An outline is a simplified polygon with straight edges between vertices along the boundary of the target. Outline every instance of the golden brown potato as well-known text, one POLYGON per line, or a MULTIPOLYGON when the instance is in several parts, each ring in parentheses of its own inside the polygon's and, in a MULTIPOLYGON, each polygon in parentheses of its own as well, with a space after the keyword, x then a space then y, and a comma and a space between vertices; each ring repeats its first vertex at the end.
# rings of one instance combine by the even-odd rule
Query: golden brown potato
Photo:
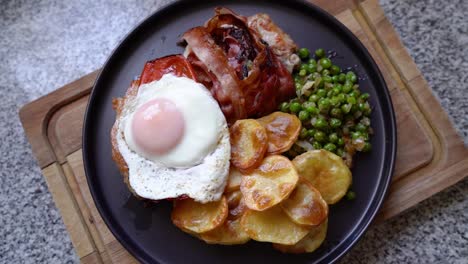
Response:
POLYGON ((228 216, 228 207, 226 197, 223 196, 221 200, 204 204, 196 202, 192 199, 176 200, 174 203, 174 207, 171 216, 172 221, 176 226, 189 233, 203 233, 214 229, 222 225, 228 216))
POLYGON ((312 228, 307 235, 296 244, 292 245, 277 244, 273 244, 274 248, 284 253, 293 253, 297 254, 304 253, 310 253, 314 251, 322 244, 326 237, 328 224, 328 218, 323 223, 318 226, 312 228))
POLYGON ((301 128, 301 123, 299 119, 294 115, 289 114, 281 112, 275 112, 271 114, 263 117, 257 120, 265 127, 268 138, 268 145, 267 154, 279 154, 288 151, 294 143, 298 138, 301 128))
POLYGON ((200 238, 206 242, 210 244, 222 244, 226 245, 241 244, 248 242, 250 238, 247 234, 241 227, 240 222, 240 218, 246 210, 246 206, 242 199, 242 194, 239 190, 226 194, 226 198, 228 206, 229 212, 226 220, 222 225, 218 227, 213 230, 200 234, 200 238))
POLYGON ((248 170, 257 166, 260 164, 264 156, 268 146, 268 140, 265 128, 257 121, 253 119, 243 119, 235 122, 230 128, 231 148, 231 161, 234 166, 242 170, 248 170))
POLYGON ((322 149, 323 150, 314 150, 306 152, 294 158, 293 163, 296 168, 298 173, 312 184, 321 194, 325 201, 329 204, 333 204, 337 202, 345 195, 351 184, 352 180, 351 172, 340 157, 332 153, 322 149))
POLYGON ((251 238, 257 241, 277 243, 289 245, 295 244, 307 235, 311 227, 304 226, 296 224, 290 220, 290 219, 279 206, 276 206, 264 211, 247 210, 241 218, 241 225, 244 230, 249 236, 251 238))
POLYGON ((241 219, 239 218, 237 219, 228 219, 219 227, 213 230, 200 234, 200 238, 206 242, 210 244, 219 244, 228 245, 243 244, 249 241, 250 237, 247 234, 241 227, 240 223, 241 219))
POLYGON ((257 168, 250 173, 242 176, 241 185, 241 190, 246 206, 252 210, 261 211, 269 208, 279 203, 283 200, 292 192, 295 187, 299 177, 291 161, 283 156, 273 155, 265 158, 258 168, 257 168))
POLYGON ((296 187, 287 199, 282 202, 281 206, 286 214, 290 217, 292 221, 298 224, 305 225, 316 226, 322 223, 328 217, 328 205, 322 197, 319 191, 318 191, 306 180, 301 177, 296 187))
POLYGON ((225 192, 230 192, 235 191, 240 189, 240 185, 242 176, 241 172, 236 168, 233 166, 231 166, 229 172, 228 181, 226 187, 225 192))

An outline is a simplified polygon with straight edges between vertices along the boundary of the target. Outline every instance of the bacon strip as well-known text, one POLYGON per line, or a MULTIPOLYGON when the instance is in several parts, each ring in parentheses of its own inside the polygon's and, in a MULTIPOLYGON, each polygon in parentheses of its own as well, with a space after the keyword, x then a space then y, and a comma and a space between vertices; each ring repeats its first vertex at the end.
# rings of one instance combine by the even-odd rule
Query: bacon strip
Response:
POLYGON ((206 23, 204 27, 197 27, 185 32, 182 38, 188 43, 185 55, 193 67, 199 81, 203 83, 211 92, 220 105, 230 125, 237 120, 252 117, 259 117, 270 113, 276 110, 279 103, 287 100, 295 94, 292 77, 286 68, 271 50, 267 43, 262 40, 258 33, 247 26, 247 18, 238 15, 226 8, 217 8, 215 16, 206 23))

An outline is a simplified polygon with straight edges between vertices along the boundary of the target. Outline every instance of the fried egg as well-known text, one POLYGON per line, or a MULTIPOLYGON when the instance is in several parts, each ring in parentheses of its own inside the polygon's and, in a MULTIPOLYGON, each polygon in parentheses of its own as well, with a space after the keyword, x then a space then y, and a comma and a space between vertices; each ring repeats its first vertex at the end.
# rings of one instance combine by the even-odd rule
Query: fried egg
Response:
POLYGON ((226 120, 218 104, 205 87, 191 79, 183 77, 177 77, 171 74, 166 74, 160 80, 141 85, 136 96, 127 98, 123 107, 117 134, 117 140, 118 148, 128 167, 129 173, 129 185, 137 195, 147 199, 156 200, 179 197, 184 194, 199 202, 204 203, 220 199, 226 184, 229 169, 230 151, 229 133, 226 120))

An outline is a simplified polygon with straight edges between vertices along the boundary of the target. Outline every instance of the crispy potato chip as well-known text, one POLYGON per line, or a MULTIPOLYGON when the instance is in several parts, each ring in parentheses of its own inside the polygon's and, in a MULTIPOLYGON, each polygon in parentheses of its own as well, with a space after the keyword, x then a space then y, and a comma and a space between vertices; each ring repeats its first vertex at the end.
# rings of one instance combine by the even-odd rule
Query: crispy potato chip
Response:
POLYGON ((306 152, 294 158, 293 163, 296 168, 298 173, 312 184, 321 194, 325 201, 329 204, 333 204, 339 201, 346 193, 351 184, 352 180, 351 172, 340 157, 332 153, 322 149, 323 150, 314 150, 306 152))
POLYGON ((224 222, 221 226, 213 230, 200 234, 200 238, 206 242, 210 244, 217 244, 228 245, 243 244, 249 242, 250 238, 247 234, 242 228, 240 224, 241 219, 239 218, 233 220, 229 219, 224 222))
POLYGON ((243 199, 241 191, 234 191, 234 192, 226 194, 227 201, 229 210, 228 219, 236 219, 240 218, 247 209, 248 209, 243 199))
POLYGON ((292 221, 298 224, 316 226, 322 223, 328 217, 328 205, 322 197, 319 191, 314 188, 307 180, 300 178, 296 187, 286 200, 281 203, 281 206, 287 215, 290 217, 292 221))
POLYGON ((241 226, 249 236, 251 238, 257 241, 277 243, 289 245, 295 244, 307 235, 311 227, 304 226, 296 224, 290 220, 290 219, 279 206, 275 206, 275 207, 262 211, 247 210, 241 218, 241 226))
POLYGON ((229 172, 228 181, 226 187, 225 192, 230 192, 235 191, 240 189, 240 185, 242 176, 241 172, 236 168, 233 166, 231 166, 229 172))
POLYGON ((289 114, 281 112, 276 112, 264 117, 257 120, 265 127, 268 137, 268 145, 267 154, 279 154, 288 151, 294 143, 298 138, 301 128, 301 123, 299 119, 294 115, 289 114))
POLYGON ((283 156, 273 155, 265 158, 258 168, 257 168, 250 173, 242 176, 241 185, 241 190, 246 206, 252 210, 261 211, 269 208, 279 203, 283 200, 292 192, 295 187, 299 177, 291 161, 283 156))
POLYGON ((304 253, 310 253, 314 251, 322 244, 326 237, 328 224, 328 218, 323 223, 318 226, 312 228, 307 235, 296 244, 292 245, 277 244, 273 244, 274 248, 284 253, 293 253, 297 254, 304 253))
POLYGON ((222 225, 218 227, 213 230, 200 234, 200 238, 206 242, 210 244, 221 244, 225 245, 242 244, 247 242, 251 239, 247 234, 241 227, 240 222, 240 218, 244 213, 247 209, 242 199, 242 194, 239 190, 226 194, 226 198, 229 210, 229 213, 226 220, 222 225))
POLYGON ((257 166, 260 164, 266 152, 268 145, 268 140, 265 128, 257 121, 252 119, 237 120, 230 128, 231 146, 231 161, 234 166, 242 170, 247 170, 257 166))
POLYGON ((192 199, 176 200, 174 203, 174 207, 171 216, 173 223, 178 227, 187 232, 200 233, 206 232, 215 229, 224 223, 228 215, 228 207, 226 197, 223 196, 221 200, 204 204, 196 202, 192 199))

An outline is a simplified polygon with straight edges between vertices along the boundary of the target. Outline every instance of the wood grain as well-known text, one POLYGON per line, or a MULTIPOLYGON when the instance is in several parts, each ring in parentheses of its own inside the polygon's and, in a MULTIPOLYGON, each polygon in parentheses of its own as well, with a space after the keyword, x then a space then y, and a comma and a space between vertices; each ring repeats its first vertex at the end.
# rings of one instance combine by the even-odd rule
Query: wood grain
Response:
POLYGON ((73 196, 66 181, 63 176, 62 169, 57 163, 54 163, 42 169, 42 173, 46 181, 48 187, 54 199, 56 205, 59 210, 65 225, 70 235, 72 243, 75 249, 77 254, 80 258, 90 254, 94 251, 93 242, 82 220, 82 216, 73 196))
MULTIPOLYGON (((421 201, 463 179, 468 173, 468 151, 442 108, 398 37, 376 0, 356 1, 340 0, 336 1, 314 0, 313 2, 334 15, 355 34, 369 51, 383 74, 391 95, 397 119, 398 135, 396 168, 387 198, 378 216, 377 221, 382 221, 398 214, 421 201)), ((108 229, 96 208, 88 187, 83 166, 81 146, 81 133, 88 96, 98 72, 98 70, 23 107, 20 112, 20 118, 35 155, 79 257, 83 263, 136 263, 135 259, 125 250, 108 229)))

